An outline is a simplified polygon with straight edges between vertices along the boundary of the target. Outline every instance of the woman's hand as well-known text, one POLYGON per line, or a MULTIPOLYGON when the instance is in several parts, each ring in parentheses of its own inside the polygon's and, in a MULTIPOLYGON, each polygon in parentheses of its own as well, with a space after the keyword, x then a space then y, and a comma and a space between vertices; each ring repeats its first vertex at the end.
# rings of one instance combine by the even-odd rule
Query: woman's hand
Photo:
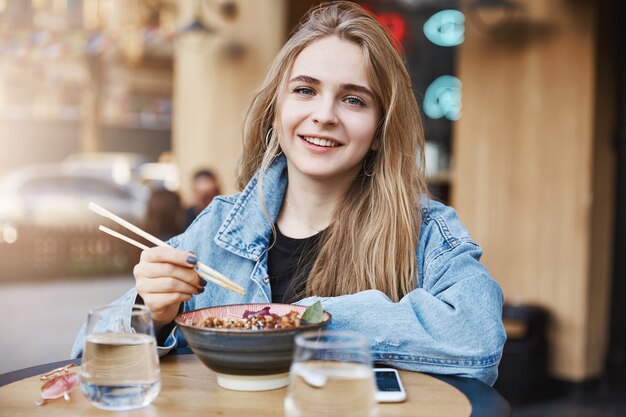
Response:
POLYGON ((140 261, 134 268, 133 272, 136 282, 136 288, 144 303, 151 310, 156 332, 162 326, 173 321, 177 314, 181 303, 190 299, 193 295, 202 293, 207 282, 199 276, 194 269, 198 258, 192 253, 168 247, 153 247, 142 252, 140 261))

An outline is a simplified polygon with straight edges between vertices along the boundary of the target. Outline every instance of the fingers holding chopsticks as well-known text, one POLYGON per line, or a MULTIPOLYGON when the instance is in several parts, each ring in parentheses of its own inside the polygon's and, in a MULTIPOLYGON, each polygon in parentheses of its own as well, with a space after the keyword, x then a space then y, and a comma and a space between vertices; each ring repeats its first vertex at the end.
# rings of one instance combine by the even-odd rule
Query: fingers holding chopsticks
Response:
POLYGON ((207 282, 199 276, 194 269, 198 262, 197 256, 189 252, 168 247, 155 247, 143 251, 140 258, 141 271, 146 277, 153 278, 157 278, 167 276, 175 278, 199 289, 201 289, 206 286, 207 282))
POLYGON ((192 296, 203 292, 207 282, 199 277, 194 268, 197 262, 197 258, 189 252, 167 247, 155 247, 143 251, 139 262, 135 267, 133 271, 135 277, 137 290, 146 305, 152 312, 154 321, 168 323, 174 319, 182 302, 189 300, 192 296))

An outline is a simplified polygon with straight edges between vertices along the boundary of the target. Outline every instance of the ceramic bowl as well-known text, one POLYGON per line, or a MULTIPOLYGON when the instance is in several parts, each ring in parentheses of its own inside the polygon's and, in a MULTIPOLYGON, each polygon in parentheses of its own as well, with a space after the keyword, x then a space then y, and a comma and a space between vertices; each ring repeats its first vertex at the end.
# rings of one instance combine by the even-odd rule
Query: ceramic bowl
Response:
POLYGON ((301 314, 307 309, 303 305, 269 304, 245 304, 229 305, 205 308, 182 313, 176 317, 175 322, 193 351, 203 363, 217 374, 217 381, 220 386, 229 389, 247 391, 255 391, 279 388, 288 385, 288 374, 292 359, 294 347, 294 338, 299 333, 323 328, 331 321, 331 315, 325 311, 323 323, 302 325, 296 328, 284 329, 241 330, 200 327, 192 324, 210 316, 222 318, 242 318, 245 310, 258 311, 270 305, 270 313, 282 315, 295 311, 301 314))

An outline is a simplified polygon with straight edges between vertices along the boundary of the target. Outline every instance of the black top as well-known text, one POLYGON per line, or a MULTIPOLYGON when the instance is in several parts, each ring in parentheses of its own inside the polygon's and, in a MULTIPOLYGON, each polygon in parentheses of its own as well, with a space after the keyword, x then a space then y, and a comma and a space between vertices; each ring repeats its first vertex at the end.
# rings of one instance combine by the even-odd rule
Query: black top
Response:
POLYGON ((275 242, 268 252, 268 272, 272 294, 272 302, 277 303, 291 303, 298 300, 305 289, 308 276, 317 256, 319 248, 318 244, 324 231, 303 239, 296 239, 285 236, 280 231, 276 225, 276 237, 275 242))

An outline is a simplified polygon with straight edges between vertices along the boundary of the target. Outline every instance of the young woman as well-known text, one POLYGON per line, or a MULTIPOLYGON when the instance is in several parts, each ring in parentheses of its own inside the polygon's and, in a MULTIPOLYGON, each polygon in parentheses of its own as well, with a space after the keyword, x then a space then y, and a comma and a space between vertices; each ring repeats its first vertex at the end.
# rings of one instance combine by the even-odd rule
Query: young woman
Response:
MULTIPOLYGON (((351 2, 335 2, 313 9, 276 57, 251 104, 244 124, 244 148, 239 177, 240 195, 216 197, 184 233, 168 242, 176 249, 158 247, 144 251, 134 271, 136 286, 116 302, 122 303, 144 302, 151 310, 165 351, 187 343, 170 332, 176 313, 214 305, 243 303, 296 302, 307 306, 319 300, 334 318, 329 328, 353 330, 368 335, 374 360, 404 369, 477 378, 492 385, 495 380, 505 338, 501 319, 502 291, 479 261, 481 249, 469 236, 452 209, 427 198, 423 157, 424 141, 419 113, 407 71, 385 30, 370 15, 351 2), (245 287, 245 298, 202 280, 192 269, 199 259, 245 287)), ((72 354, 79 356, 83 339, 79 336, 72 354)))

